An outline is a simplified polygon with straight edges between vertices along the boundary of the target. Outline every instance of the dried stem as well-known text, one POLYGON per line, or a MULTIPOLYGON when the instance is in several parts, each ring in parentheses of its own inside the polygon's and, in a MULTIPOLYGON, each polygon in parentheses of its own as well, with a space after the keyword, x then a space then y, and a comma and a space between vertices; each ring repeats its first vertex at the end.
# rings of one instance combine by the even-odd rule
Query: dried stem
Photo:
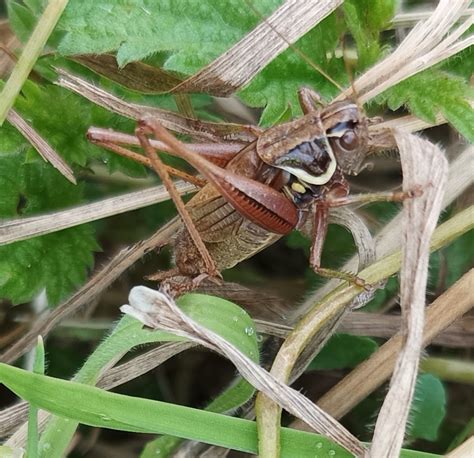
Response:
MULTIPOLYGON (((473 40, 472 36, 457 43, 455 42, 472 24, 472 16, 467 18, 455 31, 448 35, 453 27, 470 4, 470 0, 441 0, 432 15, 425 21, 417 24, 393 53, 370 69, 353 84, 361 103, 365 103, 392 86, 417 73, 430 67, 469 46, 473 40)), ((339 95, 335 100, 342 100, 352 95, 352 87, 339 95)))
MULTIPOLYGON (((142 190, 133 192, 87 204, 81 205, 68 209, 37 216, 10 220, 0 223, 0 246, 72 227, 122 213, 169 200, 169 195, 165 187, 161 185, 142 190)), ((196 186, 182 182, 176 182, 175 184, 179 192, 184 195, 196 191, 196 186)))
POLYGON ((235 45, 203 69, 176 87, 175 92, 197 92, 204 91, 220 96, 228 96, 246 84, 272 60, 327 16, 341 4, 343 0, 311 0, 303 2, 295 0, 287 0, 275 12, 244 37, 235 45))
POLYGON ((422 183, 423 197, 408 200, 403 203, 406 215, 404 219, 401 274, 402 331, 405 335, 405 344, 399 356, 390 387, 377 420, 370 454, 373 458, 398 456, 401 449, 407 420, 415 387, 422 344, 426 290, 429 259, 429 242, 436 225, 442 206, 442 199, 447 178, 448 165, 443 153, 433 145, 412 135, 397 131, 395 135, 401 156, 404 178, 403 182, 404 190, 408 190, 418 183, 422 183))

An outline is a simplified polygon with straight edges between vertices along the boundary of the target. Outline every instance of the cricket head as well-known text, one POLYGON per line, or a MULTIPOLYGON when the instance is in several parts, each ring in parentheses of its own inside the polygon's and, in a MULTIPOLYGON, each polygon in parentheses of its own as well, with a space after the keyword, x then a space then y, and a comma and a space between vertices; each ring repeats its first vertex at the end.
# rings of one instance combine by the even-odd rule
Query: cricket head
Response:
POLYGON ((272 166, 284 170, 297 179, 303 188, 307 185, 323 185, 329 182, 338 167, 346 174, 358 174, 365 158, 368 139, 366 118, 360 111, 357 105, 352 102, 334 102, 320 111, 315 111, 293 121, 268 129, 257 139, 257 153, 262 161, 272 166))
POLYGON ((337 164, 345 174, 354 175, 358 174, 362 167, 362 164, 366 156, 368 141, 368 126, 367 119, 360 109, 355 103, 348 101, 336 102, 326 107, 321 113, 321 121, 329 143, 332 150, 336 158, 337 164))

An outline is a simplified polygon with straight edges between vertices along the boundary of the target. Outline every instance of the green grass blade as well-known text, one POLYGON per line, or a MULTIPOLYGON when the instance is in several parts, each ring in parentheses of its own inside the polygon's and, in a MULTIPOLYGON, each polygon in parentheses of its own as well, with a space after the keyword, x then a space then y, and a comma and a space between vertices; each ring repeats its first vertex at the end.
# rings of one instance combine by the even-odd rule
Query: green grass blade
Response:
MULTIPOLYGON (((38 454, 39 437, 38 434, 38 409, 35 404, 31 403, 29 408, 28 421, 27 446, 27 454, 28 458, 37 458, 38 454)), ((43 375, 45 370, 45 353, 43 339, 39 335, 37 345, 35 349, 35 355, 33 367, 33 373, 43 375)))
MULTIPOLYGON (((253 360, 258 361, 258 346, 254 323, 245 311, 238 306, 220 298, 199 294, 189 294, 184 296, 178 301, 183 310, 199 322, 234 344, 253 360)), ((116 361, 135 346, 144 344, 178 340, 183 340, 169 333, 144 329, 142 323, 125 315, 120 321, 112 333, 98 347, 79 371, 74 380, 83 384, 94 385, 103 368, 116 361)), ((40 457, 53 458, 63 456, 79 423, 59 417, 50 419, 40 441, 40 457)), ((236 393, 233 389, 229 395, 225 392, 223 398, 219 397, 214 402, 220 401, 219 412, 223 412, 237 407, 248 400, 252 396, 254 389, 243 380, 237 388, 243 385, 247 386, 245 391, 236 393)))
MULTIPOLYGON (((251 453, 257 453, 257 434, 255 422, 167 403, 117 394, 74 382, 65 381, 46 376, 35 374, 4 364, 0 364, 0 381, 19 396, 43 409, 87 425, 125 431, 158 434, 168 434, 251 453)), ((352 455, 320 435, 282 428, 281 457, 293 457, 297 456, 302 458, 319 456, 348 457, 352 455)), ((411 451, 404 451, 401 456, 423 458, 437 455, 411 451)))

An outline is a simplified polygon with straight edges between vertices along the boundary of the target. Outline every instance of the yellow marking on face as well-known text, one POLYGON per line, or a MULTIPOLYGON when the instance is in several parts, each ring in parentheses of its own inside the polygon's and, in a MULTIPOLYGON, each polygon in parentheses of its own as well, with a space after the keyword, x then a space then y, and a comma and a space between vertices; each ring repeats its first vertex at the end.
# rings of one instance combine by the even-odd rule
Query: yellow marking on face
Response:
POLYGON ((291 186, 292 190, 300 194, 304 194, 306 190, 304 186, 300 183, 299 182, 295 182, 291 184, 291 186))

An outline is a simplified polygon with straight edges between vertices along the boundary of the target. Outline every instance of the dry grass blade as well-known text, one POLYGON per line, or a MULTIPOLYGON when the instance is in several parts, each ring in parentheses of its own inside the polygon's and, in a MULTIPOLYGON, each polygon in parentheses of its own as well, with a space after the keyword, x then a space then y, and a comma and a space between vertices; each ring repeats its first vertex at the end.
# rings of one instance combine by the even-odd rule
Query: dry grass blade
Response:
MULTIPOLYGON (((337 331, 339 333, 347 333, 360 336, 369 336, 388 339, 395 335, 399 331, 401 321, 399 316, 355 311, 347 314, 343 317, 337 331)), ((474 317, 462 317, 452 324, 440 334, 433 337, 432 344, 453 348, 470 348, 474 347, 474 317)), ((284 339, 292 332, 293 327, 283 324, 272 322, 258 320, 254 320, 259 333, 270 335, 284 339)), ((345 394, 349 397, 349 393, 345 394)))
POLYGON ((288 0, 265 21, 260 24, 234 46, 202 70, 176 87, 174 92, 208 92, 214 95, 223 96, 228 96, 246 84, 272 60, 313 27, 327 16, 341 4, 343 0, 312 0, 308 1, 288 0))
MULTIPOLYGON (((474 35, 460 41, 457 41, 466 30, 472 25, 473 17, 471 16, 449 35, 451 29, 470 4, 470 0, 441 0, 432 15, 426 21, 418 23, 393 53, 370 69, 355 82, 354 86, 361 103, 365 103, 390 87, 411 76, 425 69, 430 67, 452 55, 473 44, 474 35)), ((350 97, 353 89, 348 89, 336 98, 340 100, 350 97)))
POLYGON ((44 160, 49 163, 55 168, 68 180, 74 184, 77 184, 72 170, 68 164, 64 160, 33 128, 14 110, 10 109, 6 118, 10 124, 14 126, 31 144, 44 160))
MULTIPOLYGON (((375 353, 367 360, 359 365, 342 380, 318 400, 318 405, 336 418, 341 418, 376 389, 388 380, 393 370, 404 340, 400 332, 389 340, 375 353)), ((439 333, 445 329, 455 320, 462 316, 474 306, 469 294, 474 280, 474 270, 471 270, 446 292, 434 301, 427 309, 425 327, 423 335, 423 346, 429 345, 439 333)), ((300 429, 308 429, 301 421, 297 421, 292 425, 300 429)))
POLYGON ((263 392, 289 412, 301 419, 315 430, 325 435, 358 456, 363 455, 366 448, 342 426, 304 396, 273 377, 261 367, 254 363, 237 349, 217 334, 203 327, 184 314, 168 296, 145 287, 140 286, 132 289, 129 298, 130 305, 126 305, 121 308, 123 312, 135 317, 151 328, 168 331, 202 345, 220 353, 231 360, 243 377, 257 389, 263 392))
MULTIPOLYGON (((390 24, 394 27, 411 27, 420 21, 426 20, 432 15, 433 11, 429 10, 430 11, 420 11, 405 13, 400 13, 395 15, 390 24)), ((461 19, 464 19, 474 15, 474 8, 468 8, 462 13, 461 19)))
MULTIPOLYGON (((93 221, 158 203, 170 199, 165 187, 160 185, 143 190, 137 191, 68 209, 33 217, 9 220, 0 224, 0 246, 37 236, 43 235, 93 221)), ((196 191, 195 186, 180 181, 175 183, 178 192, 185 194, 196 191)))
POLYGON ((127 269, 149 251, 159 246, 167 245, 179 226, 178 220, 174 219, 149 238, 121 251, 109 262, 96 273, 89 281, 68 300, 51 311, 47 312, 38 319, 29 331, 22 338, 0 355, 0 361, 7 363, 13 362, 34 346, 39 335, 45 336, 63 319, 78 311, 81 307, 94 299, 127 269))
POLYGON ((442 198, 447 177, 447 162, 442 151, 431 143, 409 134, 397 130, 395 137, 399 147, 404 179, 403 184, 405 192, 421 185, 423 192, 421 197, 404 201, 404 213, 403 238, 401 280, 401 301, 403 325, 406 342, 397 362, 389 391, 386 397, 376 423, 371 452, 372 457, 385 457, 398 456, 401 449, 407 421, 415 386, 422 343, 425 301, 429 256, 429 244, 442 207, 442 198))
POLYGON ((187 118, 170 111, 152 107, 126 102, 106 91, 91 84, 86 81, 58 68, 59 77, 56 83, 57 84, 74 92, 94 103, 110 111, 135 120, 139 120, 146 115, 152 116, 160 121, 164 127, 174 132, 189 135, 197 139, 208 141, 219 141, 226 138, 233 140, 241 140, 247 142, 255 140, 255 127, 238 124, 226 123, 227 124, 202 121, 187 118))
MULTIPOLYGON (((355 335, 377 337, 386 339, 390 338, 399 331, 401 321, 400 316, 374 313, 360 312, 355 311, 348 314, 344 317, 337 332, 348 333, 355 335)), ((439 334, 434 336, 432 342, 435 345, 451 348, 470 348, 474 347, 474 317, 465 316, 458 319, 439 334)), ((447 302, 443 304, 449 312, 447 315, 451 316, 451 310, 447 302)), ((468 298, 468 291, 466 295, 468 298)), ((429 320, 427 315, 427 322, 429 320)))
POLYGON ((397 146, 393 134, 393 129, 399 129, 408 132, 417 132, 432 127, 447 123, 446 118, 440 113, 436 114, 434 122, 429 123, 420 119, 413 115, 408 115, 396 118, 373 125, 369 127, 369 149, 368 154, 389 150, 396 150, 397 146))
POLYGON ((29 404, 26 402, 20 402, 12 406, 1 411, 0 412, 0 437, 5 437, 18 428, 18 426, 26 420, 28 416, 28 412, 29 404))

